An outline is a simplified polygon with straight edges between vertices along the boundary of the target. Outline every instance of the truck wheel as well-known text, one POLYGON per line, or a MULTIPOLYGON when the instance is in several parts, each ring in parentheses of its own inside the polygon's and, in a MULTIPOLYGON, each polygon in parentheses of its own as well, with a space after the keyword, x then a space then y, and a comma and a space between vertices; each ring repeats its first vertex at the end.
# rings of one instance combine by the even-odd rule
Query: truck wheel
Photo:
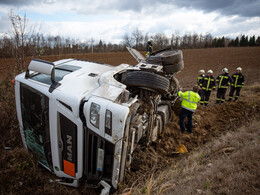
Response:
POLYGON ((176 73, 180 71, 184 68, 184 62, 182 61, 179 62, 171 65, 164 65, 163 67, 163 71, 167 74, 172 74, 176 73))
POLYGON ((135 87, 151 89, 152 90, 160 93, 165 94, 169 91, 170 83, 168 79, 164 77, 154 73, 142 71, 132 71, 126 73, 125 78, 124 84, 129 87, 135 87))
POLYGON ((162 64, 163 66, 166 65, 172 65, 178 63, 183 60, 182 50, 172 50, 166 49, 164 50, 157 51, 153 53, 152 54, 152 55, 148 57, 147 62, 153 64, 162 64))

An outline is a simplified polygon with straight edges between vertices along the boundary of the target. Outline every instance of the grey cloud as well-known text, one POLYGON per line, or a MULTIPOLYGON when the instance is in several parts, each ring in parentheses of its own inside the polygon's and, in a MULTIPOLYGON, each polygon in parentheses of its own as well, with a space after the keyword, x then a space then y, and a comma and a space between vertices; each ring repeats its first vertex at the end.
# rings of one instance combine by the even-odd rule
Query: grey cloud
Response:
MULTIPOLYGON (((106 1, 88 0, 37 0, 39 1, 31 0, 0 0, 0 5, 11 6, 19 7, 24 6, 32 5, 37 6, 45 4, 49 4, 68 5, 72 9, 83 14, 90 13, 98 13, 114 11, 126 11, 130 10, 135 12, 139 12, 144 10, 148 10, 153 10, 151 14, 154 12, 158 12, 158 9, 160 9, 160 5, 172 6, 180 8, 187 7, 185 8, 192 9, 201 10, 204 12, 211 12, 216 11, 224 15, 236 15, 248 17, 260 17, 260 0, 133 0, 129 1, 115 0, 106 1)), ((166 13, 160 13, 163 14, 168 14, 166 13)))
POLYGON ((224 15, 237 15, 249 17, 259 17, 260 15, 260 0, 219 0, 215 1, 205 0, 198 0, 194 1, 184 0, 174 0, 176 6, 183 7, 192 8, 200 10, 207 12, 217 11, 224 15))
MULTIPOLYGON (((180 8, 184 7, 189 8, 200 10, 207 12, 217 11, 223 15, 236 15, 248 17, 260 17, 260 0, 215 0, 217 1, 209 0, 141 0, 143 1, 137 0, 126 1, 116 0, 112 0, 105 2, 99 3, 97 8, 105 10, 116 10, 120 11, 131 10, 135 12, 139 12, 148 8, 153 8, 156 12, 160 5, 176 6, 180 8)), ((165 12, 161 14, 166 14, 165 12)))
MULTIPOLYGON (((260 17, 260 0, 202 0, 141 0, 143 1, 137 0, 126 1, 116 0, 112 0, 105 2, 99 3, 97 8, 103 10, 103 11, 114 10, 120 11, 131 10, 135 12, 139 12, 143 10, 147 10, 147 8, 152 9, 157 12, 161 5, 165 5, 174 6, 180 8, 184 7, 199 10, 206 12, 211 12, 216 11, 224 15, 236 15, 248 17, 260 17)), ((166 12, 161 14, 167 14, 166 12)))
POLYGON ((0 5, 15 6, 19 6, 32 4, 33 2, 33 0, 26 0, 28 1, 22 0, 0 0, 0 5))
POLYGON ((57 0, 36 0, 38 1, 32 0, 0 0, 0 5, 11 6, 19 7, 22 6, 33 5, 46 4, 44 3, 49 4, 57 2, 57 0))
MULTIPOLYGON (((105 2, 100 3, 97 8, 105 10, 116 10, 120 11, 131 10, 135 12, 139 12, 148 8, 153 8, 156 12, 160 5, 176 6, 180 8, 184 7, 189 8, 200 10, 207 12, 217 11, 223 15, 236 15, 248 17, 260 17, 260 0, 215 0, 217 1, 209 0, 141 0, 143 1, 137 0, 126 1, 116 0, 105 2)), ((161 14, 166 14, 165 12, 161 14)))

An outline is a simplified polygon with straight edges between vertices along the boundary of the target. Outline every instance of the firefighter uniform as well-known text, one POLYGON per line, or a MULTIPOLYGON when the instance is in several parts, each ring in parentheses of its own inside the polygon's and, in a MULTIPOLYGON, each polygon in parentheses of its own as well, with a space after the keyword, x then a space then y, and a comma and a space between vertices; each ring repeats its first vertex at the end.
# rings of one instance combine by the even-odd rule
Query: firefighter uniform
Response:
MULTIPOLYGON (((205 76, 206 75, 202 74, 198 76, 197 81, 198 86, 202 87, 202 80, 205 76)), ((198 93, 201 97, 201 89, 198 93)))
POLYGON ((235 101, 237 101, 239 96, 240 96, 241 87, 242 89, 244 86, 244 75, 241 73, 236 73, 232 75, 232 80, 233 80, 232 82, 230 91, 229 96, 229 101, 231 101, 233 97, 234 92, 236 91, 235 101))
MULTIPOLYGON (((181 102, 182 109, 181 113, 179 117, 180 121, 180 124, 181 132, 185 132, 185 124, 184 120, 187 116, 188 117, 187 132, 190 133, 192 132, 192 116, 195 111, 197 108, 197 104, 200 100, 201 98, 197 92, 193 91, 188 91, 184 92, 180 91, 178 92, 178 96, 182 98, 182 104, 181 102)), ((199 91, 199 87, 196 86, 196 91, 199 91)))
POLYGON ((201 88, 202 88, 201 95, 201 102, 200 102, 202 106, 204 104, 206 106, 208 105, 209 99, 212 89, 215 90, 216 88, 216 82, 214 77, 212 76, 209 77, 208 75, 206 76, 202 79, 202 83, 201 88))
POLYGON ((217 92, 217 96, 216 103, 224 103, 225 101, 225 95, 228 88, 232 82, 232 78, 227 74, 229 73, 226 73, 219 75, 216 80, 217 85, 218 87, 217 92))
POLYGON ((146 45, 146 56, 150 55, 151 54, 153 50, 152 41, 148 41, 146 45))

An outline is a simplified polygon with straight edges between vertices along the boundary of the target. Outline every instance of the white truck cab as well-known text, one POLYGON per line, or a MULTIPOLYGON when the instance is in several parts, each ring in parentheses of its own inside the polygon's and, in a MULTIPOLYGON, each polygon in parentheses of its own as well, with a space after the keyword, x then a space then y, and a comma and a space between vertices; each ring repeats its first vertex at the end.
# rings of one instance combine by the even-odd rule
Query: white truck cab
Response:
MULTIPOLYGON (((174 60, 178 56, 178 62, 170 64, 160 63, 158 61, 154 64, 143 58, 140 53, 133 49, 128 48, 139 63, 135 66, 124 64, 113 66, 94 62, 70 59, 60 60, 53 63, 41 60, 32 60, 28 66, 27 71, 15 77, 15 85, 16 105, 20 131, 24 147, 36 157, 41 165, 62 179, 63 184, 77 187, 81 183, 96 184, 103 180, 111 185, 116 189, 119 182, 123 181, 125 169, 131 166, 131 155, 138 144, 148 144, 156 141, 159 134, 167 123, 170 117, 171 105, 176 97, 177 79, 173 76, 183 68, 183 64, 181 51, 172 50, 171 56, 174 60), (169 69, 171 65, 176 68, 176 64, 182 67, 173 73, 164 72, 165 67, 169 69)), ((157 53, 151 57, 156 58, 157 53)))

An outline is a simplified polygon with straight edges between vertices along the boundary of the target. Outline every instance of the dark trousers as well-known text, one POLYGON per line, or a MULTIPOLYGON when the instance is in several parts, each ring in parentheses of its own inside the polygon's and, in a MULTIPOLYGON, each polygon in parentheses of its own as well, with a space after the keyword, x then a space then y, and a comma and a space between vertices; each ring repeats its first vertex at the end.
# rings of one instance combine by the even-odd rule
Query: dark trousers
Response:
POLYGON ((225 101, 225 96, 227 89, 225 88, 218 88, 217 92, 217 96, 216 103, 224 103, 225 101))
POLYGON ((204 104, 206 107, 208 105, 209 99, 211 92, 211 91, 202 90, 201 93, 201 102, 200 102, 202 106, 204 104))
POLYGON ((179 117, 180 123, 181 132, 185 132, 185 123, 184 119, 187 117, 188 117, 187 130, 187 132, 191 133, 192 131, 192 120, 193 112, 185 109, 183 108, 182 107, 181 113, 179 117))
POLYGON ((231 88, 229 94, 229 101, 231 101, 233 97, 234 92, 236 91, 235 101, 236 100, 238 100, 238 98, 240 95, 241 87, 237 87, 231 86, 231 88))
POLYGON ((201 89, 198 93, 201 97, 201 95, 202 91, 201 89))

